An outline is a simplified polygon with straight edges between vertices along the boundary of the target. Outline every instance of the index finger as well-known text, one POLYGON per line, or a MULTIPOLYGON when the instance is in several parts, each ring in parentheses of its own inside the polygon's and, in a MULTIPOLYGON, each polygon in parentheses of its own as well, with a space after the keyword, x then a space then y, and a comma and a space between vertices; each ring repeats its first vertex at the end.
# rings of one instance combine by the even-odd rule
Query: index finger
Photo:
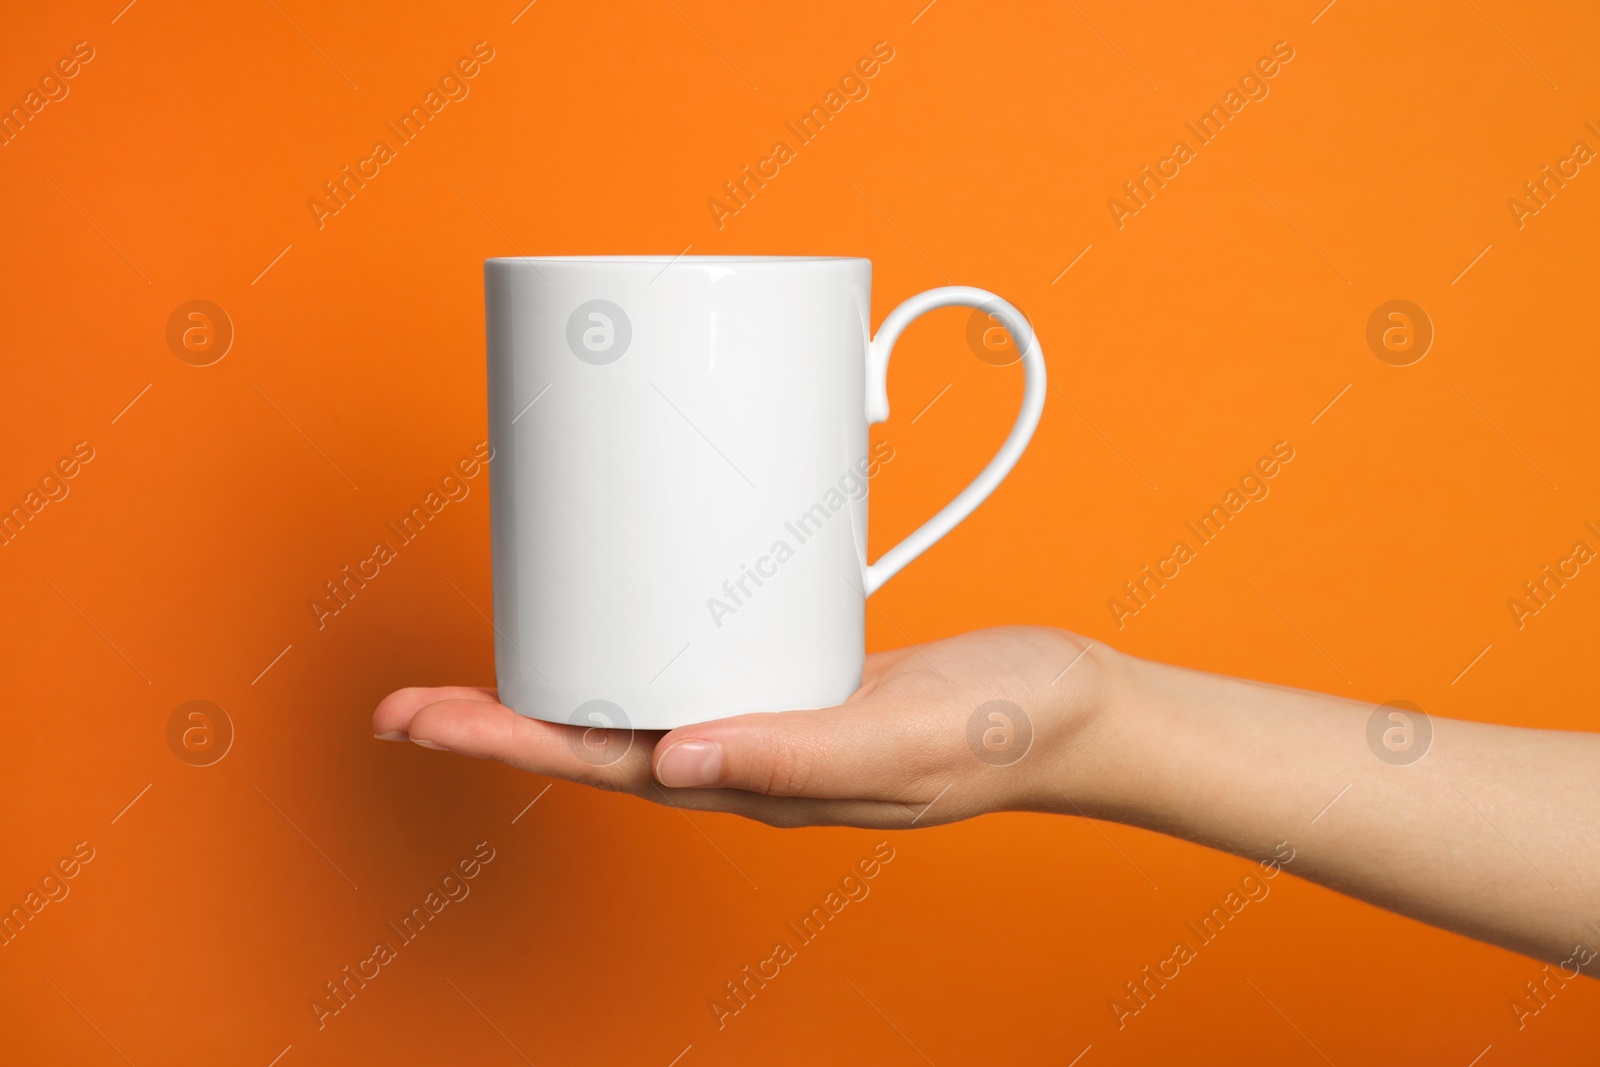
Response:
POLYGON ((609 730, 548 722, 522 715, 488 697, 449 696, 426 703, 411 713, 406 729, 409 739, 422 745, 477 758, 494 759, 529 772, 558 777, 604 788, 638 793, 651 787, 650 755, 660 731, 609 730))
POLYGON ((427 705, 441 700, 456 699, 497 702, 497 690, 481 687, 447 686, 443 687, 407 687, 393 692, 378 703, 373 716, 373 728, 375 736, 387 740, 406 740, 408 727, 415 714, 427 705))

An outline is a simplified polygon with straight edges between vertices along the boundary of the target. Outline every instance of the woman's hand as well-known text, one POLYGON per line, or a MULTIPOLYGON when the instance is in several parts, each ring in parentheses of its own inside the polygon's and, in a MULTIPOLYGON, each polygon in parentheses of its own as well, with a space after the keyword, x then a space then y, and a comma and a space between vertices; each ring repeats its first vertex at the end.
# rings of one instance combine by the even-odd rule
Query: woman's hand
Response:
POLYGON ((483 688, 406 689, 385 698, 373 716, 377 736, 476 756, 684 807, 733 812, 783 827, 823 823, 910 829, 1011 809, 1111 818, 1258 859, 1271 855, 1300 875, 1381 906, 1558 964, 1569 979, 1600 964, 1600 735, 1504 727, 1421 715, 1305 691, 1205 674, 1136 659, 1059 630, 1018 627, 983 631, 868 658, 863 686, 839 708, 740 716, 659 733, 590 730, 518 716, 483 688), (1397 722, 1424 727, 1403 752, 1386 747, 1397 722))
POLYGON ((840 707, 746 715, 661 732, 587 729, 522 717, 496 701, 494 690, 460 687, 403 689, 382 700, 373 717, 376 736, 482 758, 682 807, 733 812, 779 826, 831 824, 897 828, 932 825, 1001 810, 1052 810, 1063 807, 1065 782, 1080 780, 1077 770, 1109 725, 1113 675, 1120 656, 1106 647, 1055 629, 1018 627, 980 631, 939 642, 868 657, 862 687, 840 707))

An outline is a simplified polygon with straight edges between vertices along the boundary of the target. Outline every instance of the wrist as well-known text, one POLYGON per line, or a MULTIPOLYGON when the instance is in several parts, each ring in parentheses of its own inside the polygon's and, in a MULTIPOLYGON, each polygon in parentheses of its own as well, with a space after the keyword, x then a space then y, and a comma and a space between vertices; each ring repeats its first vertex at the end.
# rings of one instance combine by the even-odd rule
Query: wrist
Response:
POLYGON ((1049 687, 1044 738, 1044 758, 1039 761, 1033 810, 1138 822, 1137 808, 1149 792, 1139 785, 1150 764, 1151 746, 1160 743, 1155 692, 1160 688, 1163 665, 1128 655, 1100 643, 1078 639, 1087 650, 1079 663, 1049 687))

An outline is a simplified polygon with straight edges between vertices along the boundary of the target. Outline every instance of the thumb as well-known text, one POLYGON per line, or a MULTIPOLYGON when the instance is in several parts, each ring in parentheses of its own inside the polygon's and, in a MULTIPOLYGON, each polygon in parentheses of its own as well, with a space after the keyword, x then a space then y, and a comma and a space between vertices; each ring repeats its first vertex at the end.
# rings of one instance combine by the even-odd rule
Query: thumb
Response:
POLYGON ((950 763, 951 741, 958 741, 959 734, 943 727, 934 709, 914 710, 871 695, 833 708, 746 715, 680 728, 665 735, 657 745, 652 761, 654 775, 662 785, 674 788, 721 787, 783 797, 895 800, 950 763))

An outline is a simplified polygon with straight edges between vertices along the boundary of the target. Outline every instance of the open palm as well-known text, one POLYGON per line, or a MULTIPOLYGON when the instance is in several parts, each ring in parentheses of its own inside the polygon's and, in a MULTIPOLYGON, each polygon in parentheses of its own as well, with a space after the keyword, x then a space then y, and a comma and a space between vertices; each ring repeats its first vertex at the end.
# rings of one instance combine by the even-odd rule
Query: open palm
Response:
POLYGON ((838 707, 745 715, 664 731, 597 730, 527 718, 498 703, 493 689, 464 687, 406 688, 385 697, 374 712, 374 732, 382 739, 415 743, 684 807, 732 812, 780 826, 831 824, 882 827, 926 826, 996 810, 1039 808, 1061 799, 1053 756, 1068 737, 1083 730, 1100 704, 1101 678, 1110 650, 1058 629, 1014 627, 974 632, 939 642, 868 656, 861 688, 838 707))

